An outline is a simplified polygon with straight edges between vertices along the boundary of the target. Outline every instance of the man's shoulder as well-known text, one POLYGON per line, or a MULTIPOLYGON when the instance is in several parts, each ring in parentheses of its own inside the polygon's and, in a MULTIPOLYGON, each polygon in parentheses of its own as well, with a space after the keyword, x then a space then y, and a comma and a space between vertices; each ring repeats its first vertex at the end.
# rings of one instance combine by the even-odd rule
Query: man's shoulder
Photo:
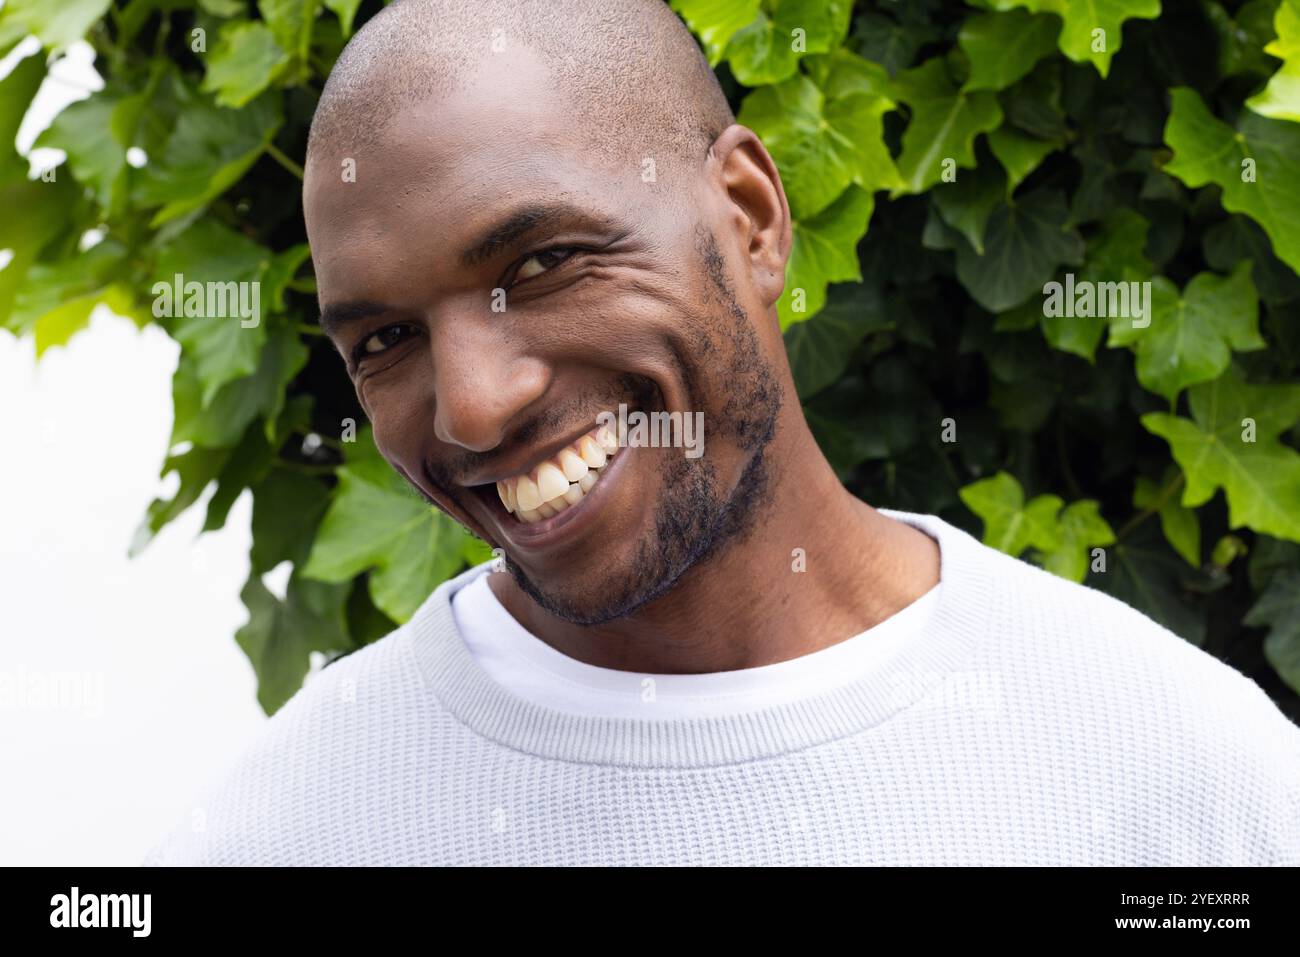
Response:
POLYGON ((1054 773, 1093 775, 1112 782, 1114 800, 1133 806, 1165 806, 1173 842, 1192 840, 1187 831, 1203 844, 1186 859, 1300 863, 1300 727, 1293 723, 1254 680, 1109 593, 1065 578, 971 540, 969 553, 983 565, 984 625, 968 666, 996 684, 996 706, 985 711, 1013 737, 1024 761, 1054 773))
POLYGON ((1138 763, 1198 769, 1192 785, 1204 785, 1207 773, 1230 791, 1272 794, 1279 802, 1300 802, 1300 727, 1296 726, 1254 680, 1128 604, 1097 588, 1070 581, 1029 563, 985 547, 992 586, 988 625, 981 652, 1021 694, 1050 710, 1080 733, 1105 737, 1115 749, 1128 752, 1138 763))
POLYGON ((1078 583, 983 545, 995 594, 989 611, 990 640, 1006 642, 1006 650, 1035 658, 1056 654, 1078 663, 1091 662, 1104 671, 1133 670, 1150 679, 1165 676, 1195 687, 1218 686, 1227 692, 1250 695, 1252 689, 1262 695, 1257 685, 1243 674, 1128 603, 1091 584, 1078 583))
POLYGON ((1071 581, 1028 562, 982 545, 992 585, 986 640, 988 650, 1030 670, 1058 664, 1075 666, 1073 672, 1054 668, 1051 673, 1063 681, 1084 680, 1092 691, 1103 692, 1094 682, 1105 680, 1111 689, 1145 690, 1145 698, 1168 704, 1206 702, 1209 697, 1231 703, 1230 710, 1246 707, 1246 716, 1275 715, 1300 735, 1255 681, 1131 605, 1092 585, 1071 581))
POLYGON ((413 631, 409 623, 397 627, 379 639, 332 660, 319 670, 308 676, 300 688, 266 723, 254 747, 276 747, 303 743, 303 737, 319 743, 321 721, 337 724, 338 733, 365 733, 369 721, 378 719, 396 708, 424 698, 424 685, 412 652, 413 631))
POLYGON ((263 725, 236 758, 210 778, 193 807, 145 857, 144 865, 265 864, 307 861, 324 836, 323 819, 349 808, 359 812, 375 782, 375 770, 393 767, 382 759, 382 752, 403 747, 403 741, 425 726, 430 700, 410 648, 412 629, 403 625, 375 642, 334 660, 312 676, 263 725))

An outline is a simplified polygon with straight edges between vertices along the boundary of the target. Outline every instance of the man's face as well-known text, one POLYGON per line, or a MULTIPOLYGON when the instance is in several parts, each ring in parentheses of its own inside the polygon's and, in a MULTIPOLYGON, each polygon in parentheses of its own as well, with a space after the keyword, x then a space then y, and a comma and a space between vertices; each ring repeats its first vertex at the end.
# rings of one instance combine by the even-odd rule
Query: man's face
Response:
POLYGON ((654 156, 659 186, 642 181, 643 162, 593 161, 543 66, 524 49, 491 61, 452 96, 405 109, 377 147, 353 158, 334 154, 328 144, 311 157, 305 189, 305 210, 326 330, 344 358, 382 455, 421 493, 506 554, 514 580, 545 609, 570 621, 591 625, 627 614, 669 589, 687 569, 745 533, 762 514, 770 466, 762 453, 773 435, 783 392, 772 361, 781 339, 751 284, 735 207, 707 174, 704 156, 690 163, 654 156), (630 411, 703 414, 704 455, 690 458, 681 447, 623 447, 590 475, 582 494, 551 517, 527 522, 503 504, 496 482, 505 481, 519 498, 519 476, 536 477, 543 463, 576 466, 562 450, 581 452, 601 413, 617 412, 621 403, 630 411), (345 159, 355 160, 355 182, 343 175, 345 159))

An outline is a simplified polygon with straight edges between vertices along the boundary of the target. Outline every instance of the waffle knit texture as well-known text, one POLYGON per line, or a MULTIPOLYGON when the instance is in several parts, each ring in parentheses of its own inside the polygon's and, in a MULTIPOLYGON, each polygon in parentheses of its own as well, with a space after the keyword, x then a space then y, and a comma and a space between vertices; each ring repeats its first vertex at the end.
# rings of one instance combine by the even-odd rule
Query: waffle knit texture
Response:
POLYGON ((263 726, 250 748, 213 780, 192 809, 144 858, 152 865, 1300 865, 1300 732, 1254 682, 1115 599, 993 550, 935 516, 880 510, 933 536, 941 548, 941 599, 929 625, 898 653, 853 683, 762 710, 694 718, 612 718, 559 712, 522 699, 494 682, 473 659, 454 625, 449 595, 489 567, 480 565, 437 587, 406 625, 321 670, 263 726))

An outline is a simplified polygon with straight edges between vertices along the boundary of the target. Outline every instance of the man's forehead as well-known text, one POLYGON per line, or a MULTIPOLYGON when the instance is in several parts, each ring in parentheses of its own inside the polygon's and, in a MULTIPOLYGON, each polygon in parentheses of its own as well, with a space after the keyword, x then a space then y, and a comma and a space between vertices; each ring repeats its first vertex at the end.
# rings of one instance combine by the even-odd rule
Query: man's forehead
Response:
MULTIPOLYGON (((647 218, 635 204, 635 192, 604 171, 586 167, 574 157, 537 143, 535 149, 498 152, 476 158, 464 152, 442 164, 430 161, 393 163, 366 183, 366 163, 358 163, 357 182, 311 183, 308 202, 308 229, 322 303, 355 298, 379 298, 391 302, 398 292, 420 300, 425 292, 421 283, 449 292, 462 281, 473 286, 481 266, 489 271, 526 245, 565 236, 596 240, 647 218)), ((385 162, 382 153, 370 162, 385 162)))
POLYGON ((363 130, 381 126, 381 136, 366 139, 379 141, 386 152, 412 151, 421 156, 458 152, 475 143, 496 144, 504 138, 527 140, 557 140, 574 131, 576 107, 541 55, 531 47, 515 45, 499 53, 477 51, 474 58, 451 70, 438 81, 405 80, 387 73, 383 58, 377 58, 372 66, 371 79, 357 86, 346 109, 363 130))
POLYGON ((304 207, 323 300, 357 296, 363 286, 392 288, 398 278, 438 271, 440 280, 452 280, 468 263, 464 254, 498 227, 510 233, 510 214, 539 216, 557 228, 582 217, 560 215, 562 206, 593 221, 646 219, 644 204, 655 201, 643 182, 641 164, 630 160, 622 166, 591 149, 592 130, 552 81, 549 70, 531 50, 523 48, 496 60, 485 59, 452 90, 402 106, 355 157, 342 156, 342 148, 325 144, 310 157, 304 207), (341 175, 350 158, 353 176, 341 175))
POLYGON ((309 232, 319 225, 332 232, 379 214, 387 222, 399 213, 434 204, 458 224, 475 209, 490 205, 504 194, 520 198, 533 191, 572 189, 582 178, 582 142, 571 111, 547 79, 544 65, 523 52, 504 59, 493 69, 480 68, 449 92, 399 106, 379 132, 358 149, 347 143, 321 144, 309 159, 305 201, 309 232))

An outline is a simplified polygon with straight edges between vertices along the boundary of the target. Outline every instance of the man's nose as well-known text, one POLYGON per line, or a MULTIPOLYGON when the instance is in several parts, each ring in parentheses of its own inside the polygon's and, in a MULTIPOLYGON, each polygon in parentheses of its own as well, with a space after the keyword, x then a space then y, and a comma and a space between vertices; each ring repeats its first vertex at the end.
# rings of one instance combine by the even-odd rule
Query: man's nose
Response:
POLYGON ((544 361, 530 355, 517 343, 510 342, 497 330, 486 323, 438 323, 439 328, 432 336, 435 400, 434 431, 439 440, 475 451, 487 451, 498 446, 517 416, 545 393, 550 381, 550 368, 544 361))

